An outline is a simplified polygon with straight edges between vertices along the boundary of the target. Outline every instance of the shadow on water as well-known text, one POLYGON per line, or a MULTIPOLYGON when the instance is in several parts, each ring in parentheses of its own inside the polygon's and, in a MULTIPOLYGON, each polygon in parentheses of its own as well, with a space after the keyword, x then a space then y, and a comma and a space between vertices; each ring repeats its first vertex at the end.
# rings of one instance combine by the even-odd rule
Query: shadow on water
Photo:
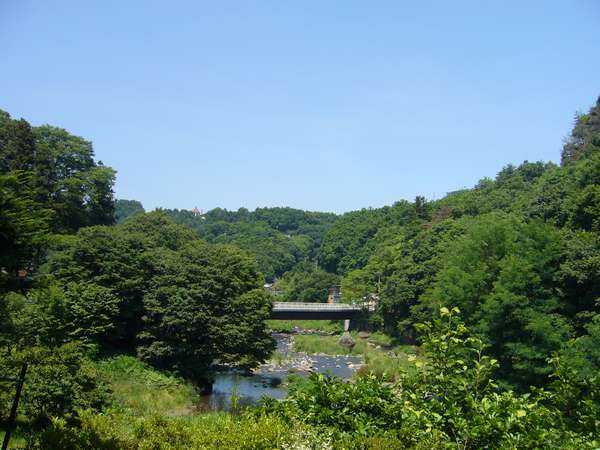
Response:
POLYGON ((238 410, 242 408, 256 403, 264 396, 280 399, 285 397, 287 390, 282 385, 282 381, 287 377, 287 373, 271 374, 267 376, 256 374, 248 375, 231 372, 218 372, 215 377, 215 381, 213 387, 213 392, 209 395, 202 396, 197 407, 198 411, 204 412, 209 411, 225 411, 238 410))
POLYGON ((313 371, 324 373, 329 373, 344 379, 350 379, 363 361, 361 356, 352 356, 308 355, 292 351, 292 336, 285 334, 274 334, 277 344, 277 352, 283 355, 283 360, 277 363, 267 363, 259 367, 251 374, 245 374, 235 371, 224 371, 216 373, 212 393, 201 397, 197 405, 197 412, 220 411, 238 411, 246 406, 256 404, 263 396, 279 399, 284 398, 287 394, 287 378, 292 373, 307 377, 313 371))

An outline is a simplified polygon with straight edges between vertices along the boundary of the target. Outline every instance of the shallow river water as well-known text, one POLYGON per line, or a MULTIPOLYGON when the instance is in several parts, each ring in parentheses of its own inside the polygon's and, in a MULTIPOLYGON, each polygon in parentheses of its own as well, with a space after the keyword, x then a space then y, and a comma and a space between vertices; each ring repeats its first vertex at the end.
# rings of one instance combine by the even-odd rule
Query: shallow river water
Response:
POLYGON ((239 408, 257 402, 264 396, 280 399, 287 395, 287 378, 292 372, 302 376, 307 376, 312 372, 328 373, 346 379, 351 378, 356 370, 363 364, 363 359, 359 356, 308 355, 304 353, 294 352, 292 348, 293 335, 276 333, 274 336, 277 342, 277 352, 281 357, 281 361, 272 361, 262 365, 255 369, 252 374, 245 374, 233 371, 217 372, 213 386, 213 392, 209 395, 202 396, 197 406, 199 411, 227 411, 231 409, 233 400, 239 408))

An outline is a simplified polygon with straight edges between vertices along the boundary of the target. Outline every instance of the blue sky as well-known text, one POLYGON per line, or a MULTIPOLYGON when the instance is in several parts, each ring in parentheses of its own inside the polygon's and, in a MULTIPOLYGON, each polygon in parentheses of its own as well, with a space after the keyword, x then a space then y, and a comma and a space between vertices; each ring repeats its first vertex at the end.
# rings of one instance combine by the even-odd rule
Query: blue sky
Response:
POLYGON ((157 206, 184 208, 283 206, 340 212, 371 206, 376 207, 421 195, 436 199, 453 190, 471 186, 480 178, 493 175, 508 163, 539 160, 558 161, 562 139, 568 133, 576 110, 588 110, 600 93, 600 2, 594 0, 552 1, 300 1, 210 2, 190 1, 56 1, 0 0, 0 108, 37 126, 47 122, 93 141, 97 158, 117 169, 116 197, 141 200, 148 210, 157 206))

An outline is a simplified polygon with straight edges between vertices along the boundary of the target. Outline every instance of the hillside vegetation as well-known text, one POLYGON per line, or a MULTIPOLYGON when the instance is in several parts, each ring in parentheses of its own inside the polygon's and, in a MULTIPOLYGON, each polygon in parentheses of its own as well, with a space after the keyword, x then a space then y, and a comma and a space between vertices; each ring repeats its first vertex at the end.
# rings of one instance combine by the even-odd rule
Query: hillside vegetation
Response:
MULTIPOLYGON (((91 142, 51 126, 34 127, 0 112, 0 375, 15 375, 23 362, 30 364, 20 409, 16 443, 28 449, 356 448, 471 449, 599 448, 600 438, 600 99, 588 113, 579 115, 561 154, 561 164, 533 162, 505 166, 496 177, 431 202, 421 197, 382 208, 357 210, 339 216, 284 208, 230 211, 215 209, 201 216, 177 209, 145 212, 140 202, 113 199, 114 170, 95 160, 91 142), (368 324, 379 341, 392 344, 402 359, 394 360, 393 352, 383 360, 363 342, 352 351, 371 359, 352 383, 319 374, 295 383, 284 401, 267 400, 238 414, 192 414, 194 397, 209 386, 216 362, 248 371, 269 357, 275 346, 266 324, 274 297, 263 290, 264 281, 273 281, 280 300, 323 301, 329 285, 342 283, 343 301, 379 300, 368 324), (148 389, 161 389, 154 400, 148 389)), ((296 344, 306 350, 341 351, 334 337, 301 337, 296 344)), ((14 387, 3 382, 0 386, 0 423, 6 423, 14 387)))
POLYGON ((483 179, 474 188, 451 193, 439 200, 429 202, 419 197, 414 203, 400 202, 390 207, 343 214, 324 237, 318 256, 321 266, 342 276, 343 297, 347 301, 355 301, 375 292, 380 298, 378 313, 372 320, 375 326, 410 343, 417 340, 415 325, 436 316, 440 307, 459 307, 465 323, 489 345, 488 352, 500 362, 494 374, 513 388, 522 389, 547 383, 550 370, 546 360, 554 351, 578 355, 576 365, 590 374, 599 369, 600 355, 590 344, 598 341, 600 282, 600 100, 587 114, 578 116, 572 133, 565 143, 561 165, 538 162, 504 167, 494 179, 483 179), (571 338, 578 338, 576 345, 587 351, 573 351, 563 345, 571 338))
POLYGON ((201 216, 194 216, 190 211, 180 210, 163 210, 178 223, 187 225, 197 232, 202 239, 212 243, 233 244, 256 255, 257 264, 267 281, 272 281, 290 270, 300 262, 313 260, 324 235, 336 218, 336 214, 315 212, 309 212, 291 208, 257 208, 253 213, 241 207, 237 212, 216 208, 201 216))

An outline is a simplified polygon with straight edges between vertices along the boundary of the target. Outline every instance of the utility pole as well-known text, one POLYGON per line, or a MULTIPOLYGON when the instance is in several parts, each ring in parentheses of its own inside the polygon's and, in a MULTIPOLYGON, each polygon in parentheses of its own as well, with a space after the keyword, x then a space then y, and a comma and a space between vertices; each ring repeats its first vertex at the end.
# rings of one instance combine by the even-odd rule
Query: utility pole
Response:
POLYGON ((13 381, 16 385, 16 391, 14 399, 8 420, 8 424, 4 438, 2 446, 2 450, 8 450, 8 446, 12 431, 13 431, 16 419, 18 406, 24 382, 27 369, 27 364, 23 364, 18 378, 8 377, 0 377, 0 381, 13 381))

